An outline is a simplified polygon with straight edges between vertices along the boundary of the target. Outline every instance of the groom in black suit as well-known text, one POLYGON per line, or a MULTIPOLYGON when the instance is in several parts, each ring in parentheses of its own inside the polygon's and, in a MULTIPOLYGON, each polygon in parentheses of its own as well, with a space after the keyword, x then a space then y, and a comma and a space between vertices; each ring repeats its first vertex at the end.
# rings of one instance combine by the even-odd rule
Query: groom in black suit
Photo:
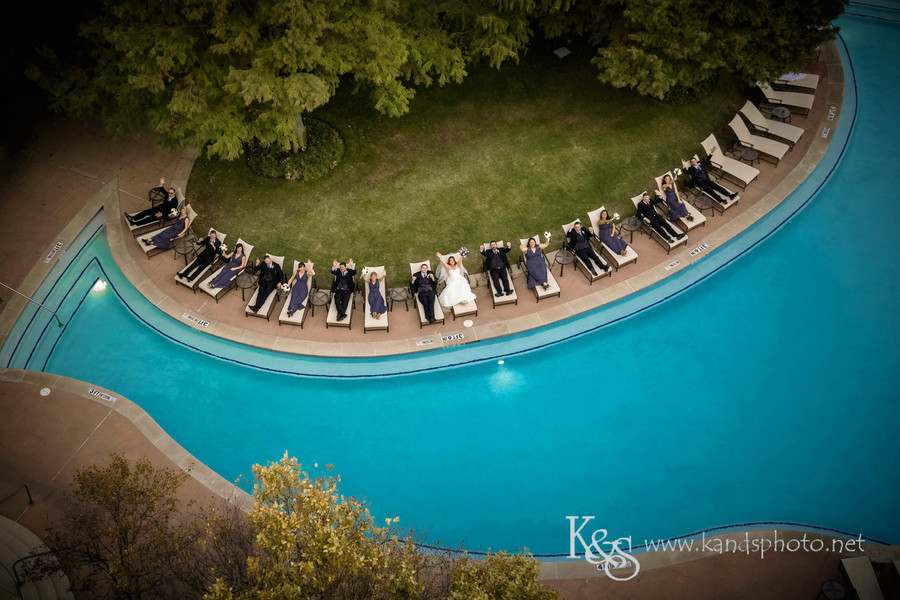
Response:
POLYGON ((347 318, 347 308, 351 295, 355 288, 353 279, 356 273, 355 264, 352 257, 348 263, 333 261, 332 273, 334 277, 331 290, 334 294, 338 322, 347 318))
POLYGON ((429 270, 427 264, 422 264, 419 272, 414 275, 411 280, 412 290, 417 296, 419 302, 423 308, 425 317, 431 325, 436 322, 434 315, 434 306, 437 283, 433 272, 429 270))
POLYGON ((504 291, 507 296, 513 293, 508 280, 508 274, 509 264, 506 254, 510 251, 511 243, 507 242, 506 248, 498 247, 496 241, 490 241, 490 248, 486 249, 483 244, 480 247, 480 252, 484 258, 484 263, 483 267, 484 271, 488 271, 493 282, 496 297, 502 296, 504 291), (501 281, 503 291, 501 293, 501 281))

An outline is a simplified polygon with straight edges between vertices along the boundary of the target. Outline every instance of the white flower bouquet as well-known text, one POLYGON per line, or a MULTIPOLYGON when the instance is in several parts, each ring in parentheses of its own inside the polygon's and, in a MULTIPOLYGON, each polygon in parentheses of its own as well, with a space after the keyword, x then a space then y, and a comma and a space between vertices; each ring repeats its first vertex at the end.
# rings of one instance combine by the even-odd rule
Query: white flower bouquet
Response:
POLYGON ((224 243, 220 245, 220 251, 222 254, 226 254, 228 252, 228 248, 226 244, 224 244, 224 243))
POLYGON ((368 267, 363 267, 362 272, 363 277, 368 277, 369 273, 369 271, 368 267))
POLYGON ((545 239, 549 240, 551 236, 551 232, 549 231, 545 231, 543 235, 544 235, 545 239))
POLYGON ((174 218, 178 216, 179 215, 179 211, 175 208, 172 208, 169 213, 169 217, 174 218))
POLYGON ((613 218, 615 221, 619 221, 620 220, 620 216, 618 212, 614 213, 613 218))
POLYGON ((462 258, 466 258, 469 253, 467 247, 462 247, 459 249, 459 253, 462 258))
POLYGON ((681 168, 676 168, 672 170, 676 178, 677 177, 681 176, 683 172, 681 168))
POLYGON ((285 292, 289 292, 291 288, 291 286, 287 283, 285 283, 281 285, 282 290, 285 292))

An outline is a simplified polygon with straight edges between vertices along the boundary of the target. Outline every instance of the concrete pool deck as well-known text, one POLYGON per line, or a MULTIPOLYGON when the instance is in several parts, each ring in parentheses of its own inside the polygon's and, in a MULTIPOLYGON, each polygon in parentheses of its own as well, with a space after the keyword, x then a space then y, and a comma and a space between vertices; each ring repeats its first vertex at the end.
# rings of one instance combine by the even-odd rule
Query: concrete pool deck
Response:
MULTIPOLYGON (((648 238, 634 237, 641 258, 639 263, 591 287, 568 267, 560 282, 564 296, 537 304, 518 279, 520 305, 491 310, 485 288, 478 288, 480 312, 471 331, 449 320, 445 326, 419 332, 413 312, 392 312, 391 334, 325 329, 321 311, 301 330, 243 317, 243 306, 235 290, 218 306, 175 285, 171 278, 176 268, 170 253, 147 261, 127 232, 123 236, 120 210, 106 213, 111 244, 121 269, 151 301, 178 320, 185 310, 209 319, 220 335, 243 343, 292 352, 341 356, 364 356, 416 351, 416 341, 437 337, 462 332, 465 341, 486 339, 544 325, 616 300, 652 284, 669 273, 664 266, 678 258, 682 269, 693 260, 688 251, 703 242, 713 250, 760 218, 802 182, 824 154, 828 140, 819 136, 830 106, 840 107, 840 74, 828 63, 812 115, 793 122, 808 129, 803 141, 778 168, 762 165, 760 179, 743 192, 741 203, 724 216, 708 217, 708 223, 685 249, 668 256, 648 238)), ((154 148, 152 139, 110 140, 95 126, 81 126, 53 118, 17 158, 0 211, 0 248, 7 260, 0 264, 0 280, 28 292, 35 288, 54 262, 42 263, 55 242, 73 238, 82 223, 95 214, 96 206, 85 206, 85 200, 105 193, 126 209, 146 207, 145 192, 159 174, 167 174, 176 185, 185 185, 193 159, 191 152, 171 152, 154 148), (43 218, 33 218, 38 205, 43 218)), ((38 506, 22 509, 15 497, 0 508, 7 514, 40 533, 58 512, 73 471, 116 449, 130 457, 151 456, 155 464, 185 467, 186 458, 160 436, 147 435, 152 426, 138 414, 128 417, 85 395, 83 388, 66 392, 65 385, 52 375, 7 371, 0 374, 0 398, 4 415, 0 492, 13 492, 31 479, 38 506), (38 390, 48 382, 53 377, 51 395, 38 402, 38 390)), ((824 554, 750 563, 742 556, 709 556, 679 563, 673 556, 650 560, 632 586, 610 581, 582 562, 565 567, 545 562, 543 574, 569 598, 605 597, 656 598, 663 592, 672 597, 813 597, 824 579, 837 578, 837 556, 824 554)), ((209 484, 195 469, 186 495, 199 498, 211 496, 209 484)), ((4 323, 22 302, 3 289, 0 316, 4 323)))

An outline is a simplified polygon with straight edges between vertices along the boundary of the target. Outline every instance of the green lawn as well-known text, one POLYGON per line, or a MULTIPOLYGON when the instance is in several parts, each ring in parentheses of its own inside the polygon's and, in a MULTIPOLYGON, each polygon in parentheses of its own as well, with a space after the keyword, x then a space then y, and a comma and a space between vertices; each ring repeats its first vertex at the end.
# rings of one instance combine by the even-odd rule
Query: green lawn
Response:
POLYGON ((692 105, 669 105, 599 84, 587 56, 571 55, 562 61, 548 52, 534 50, 518 64, 505 65, 501 71, 474 67, 464 84, 420 90, 407 116, 398 119, 384 118, 368 107, 368 97, 342 89, 332 102, 314 115, 339 129, 345 141, 344 159, 327 178, 311 183, 278 182, 257 177, 240 160, 232 163, 198 158, 189 181, 189 198, 199 214, 197 231, 212 226, 227 233, 230 247, 239 235, 256 246, 255 256, 265 252, 287 256, 286 264, 310 258, 316 262, 323 285, 332 260, 353 258, 359 265, 387 265, 389 285, 401 285, 411 262, 467 246, 473 253, 465 263, 471 272, 481 271, 478 243, 492 239, 511 239, 546 230, 553 232, 551 251, 562 243, 560 224, 586 216, 587 211, 604 205, 626 216, 635 212, 628 198, 654 185, 653 176, 679 165, 679 158, 700 151, 699 141, 714 130, 724 142, 723 128, 746 98, 747 87, 725 78, 710 96, 692 105))

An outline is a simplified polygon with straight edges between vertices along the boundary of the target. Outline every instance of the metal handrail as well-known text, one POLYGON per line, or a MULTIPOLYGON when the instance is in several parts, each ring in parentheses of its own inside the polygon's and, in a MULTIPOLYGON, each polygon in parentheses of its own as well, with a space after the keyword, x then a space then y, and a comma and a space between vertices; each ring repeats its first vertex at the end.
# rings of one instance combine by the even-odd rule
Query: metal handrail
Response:
POLYGON ((12 569, 17 589, 21 598, 21 589, 26 582, 21 580, 17 568, 19 564, 27 560, 30 560, 53 554, 53 552, 49 550, 42 552, 28 555, 17 560, 13 564, 12 569))
POLYGON ((29 301, 36 304, 40 307, 43 308, 51 313, 57 322, 59 327, 62 328, 63 324, 59 318, 56 312, 30 297, 1 282, 0 281, 0 285, 25 298, 29 301))
POLYGON ((30 490, 26 483, 21 486, 5 498, 0 500, 0 504, 2 504, 16 496, 21 489, 24 488, 26 492, 29 501, 28 504, 30 506, 34 506, 34 501, 30 493, 30 490))

